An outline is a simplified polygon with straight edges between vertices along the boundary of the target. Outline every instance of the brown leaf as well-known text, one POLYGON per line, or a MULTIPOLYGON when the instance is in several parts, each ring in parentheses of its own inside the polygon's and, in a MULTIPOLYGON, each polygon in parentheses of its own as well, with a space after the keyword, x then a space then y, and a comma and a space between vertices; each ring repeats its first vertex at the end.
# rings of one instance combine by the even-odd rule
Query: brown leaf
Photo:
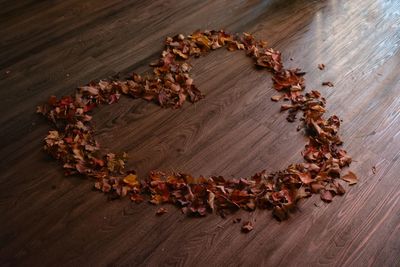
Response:
POLYGON ((349 171, 348 174, 345 175, 341 178, 345 181, 349 183, 349 185, 353 185, 357 183, 358 182, 358 178, 353 172, 349 171))
POLYGON ((249 221, 245 222, 242 226, 241 231, 245 233, 248 233, 253 230, 253 226, 251 222, 249 221))
POLYGON ((318 68, 321 70, 323 70, 325 67, 325 65, 321 63, 322 64, 318 64, 318 68))
POLYGON ((311 189, 313 193, 317 193, 321 191, 320 190, 324 189, 324 186, 319 182, 315 182, 311 183, 311 189))
POLYGON ((327 202, 331 202, 333 198, 333 196, 331 192, 332 191, 326 190, 321 190, 320 195, 320 197, 323 201, 327 202))
POLYGON ((209 191, 208 198, 207 203, 208 201, 208 204, 212 211, 214 211, 215 207, 214 209, 214 204, 215 194, 213 192, 209 191))
POLYGON ((305 187, 301 187, 297 190, 296 195, 296 200, 303 199, 301 198, 306 198, 311 196, 311 193, 308 191, 306 191, 305 187))
POLYGON ((328 81, 326 82, 322 82, 323 87, 324 86, 333 87, 334 85, 332 82, 328 81))
POLYGON ((293 108, 294 106, 290 104, 283 104, 282 106, 281 104, 281 109, 279 110, 283 111, 293 108))
POLYGON ((276 102, 283 98, 284 95, 275 95, 271 97, 272 102, 273 101, 277 101, 276 102))
POLYGON ((336 186, 336 191, 338 195, 342 195, 346 192, 342 185, 341 185, 337 179, 335 181, 334 179, 334 183, 333 181, 335 188, 336 186))
POLYGON ((297 174, 300 179, 303 182, 301 183, 308 184, 309 184, 314 181, 312 178, 310 173, 308 172, 306 173, 299 173, 297 174))
POLYGON ((156 211, 156 215, 160 216, 168 212, 169 211, 165 208, 162 207, 160 208, 156 211))

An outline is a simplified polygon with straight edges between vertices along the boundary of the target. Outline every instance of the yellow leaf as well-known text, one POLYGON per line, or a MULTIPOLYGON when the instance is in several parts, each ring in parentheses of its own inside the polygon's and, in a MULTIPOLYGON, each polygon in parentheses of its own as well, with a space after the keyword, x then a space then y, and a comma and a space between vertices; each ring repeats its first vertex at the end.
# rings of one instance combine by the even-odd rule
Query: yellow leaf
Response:
POLYGON ((123 180, 125 183, 132 187, 136 187, 139 186, 139 182, 137 180, 137 175, 134 174, 130 174, 126 176, 123 180))

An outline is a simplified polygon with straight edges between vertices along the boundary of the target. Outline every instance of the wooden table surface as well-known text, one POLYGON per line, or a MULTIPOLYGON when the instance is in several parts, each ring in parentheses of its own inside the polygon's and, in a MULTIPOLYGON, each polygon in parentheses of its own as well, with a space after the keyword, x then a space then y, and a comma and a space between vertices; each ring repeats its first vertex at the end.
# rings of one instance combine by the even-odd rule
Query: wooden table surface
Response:
MULTIPOLYGON (((70 0, 66 1, 2 0, 0 6, 0 100, 0 174, 0 266, 100 266, 104 265, 165 266, 400 266, 400 2, 396 0, 325 0, 174 1, 70 0), (344 120, 341 130, 345 148, 355 160, 350 169, 358 174, 360 182, 328 205, 315 196, 300 202, 299 209, 285 222, 276 222, 269 211, 239 212, 235 217, 253 221, 255 228, 248 234, 240 233, 240 225, 214 215, 203 218, 186 218, 175 207, 167 206, 170 212, 160 217, 155 216, 156 207, 144 203, 137 205, 125 199, 108 202, 106 195, 93 191, 93 182, 77 176, 65 177, 59 164, 42 151, 42 141, 50 127, 44 119, 34 113, 36 106, 52 95, 71 94, 76 86, 118 73, 143 72, 149 69, 148 64, 158 58, 164 37, 178 33, 188 34, 197 29, 225 29, 231 32, 249 32, 283 52, 286 67, 301 67, 306 73, 307 90, 318 89, 327 99, 328 114, 336 114, 344 120), (333 81, 334 87, 321 87, 323 81, 333 81), (316 67, 323 62, 327 68, 322 71, 316 67)), ((296 129, 298 122, 290 124, 279 111, 279 104, 271 102, 271 77, 266 71, 257 71, 252 62, 241 53, 230 53, 222 50, 193 61, 195 82, 207 97, 196 104, 186 104, 179 110, 163 109, 146 101, 122 98, 119 104, 100 108, 95 115, 98 139, 106 151, 126 151, 130 156, 129 167, 136 169, 142 179, 152 169, 188 172, 207 175, 223 174, 228 177, 248 176, 263 169, 274 171, 282 169, 292 162, 300 162, 305 139, 296 129)))

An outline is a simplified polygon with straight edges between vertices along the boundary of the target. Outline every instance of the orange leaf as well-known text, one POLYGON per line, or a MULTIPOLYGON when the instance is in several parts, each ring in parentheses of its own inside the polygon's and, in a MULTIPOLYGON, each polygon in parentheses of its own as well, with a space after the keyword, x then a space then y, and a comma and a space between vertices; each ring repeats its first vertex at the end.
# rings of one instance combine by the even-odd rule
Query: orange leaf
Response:
POLYGON ((342 179, 347 182, 350 184, 348 185, 353 185, 357 183, 358 182, 358 178, 353 172, 349 171, 349 173, 343 176, 342 179))
POLYGON ((306 172, 308 173, 299 173, 297 174, 300 179, 304 184, 308 184, 314 181, 311 177, 310 173, 306 172))
POLYGON ((132 187, 136 187, 139 186, 139 182, 137 180, 137 175, 134 174, 130 174, 126 176, 123 180, 125 183, 132 187))

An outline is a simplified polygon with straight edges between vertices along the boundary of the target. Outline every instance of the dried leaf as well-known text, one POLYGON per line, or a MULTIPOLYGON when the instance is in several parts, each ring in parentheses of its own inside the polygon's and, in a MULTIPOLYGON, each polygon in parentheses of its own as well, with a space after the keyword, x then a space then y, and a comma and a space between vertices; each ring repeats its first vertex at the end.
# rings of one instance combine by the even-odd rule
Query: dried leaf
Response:
POLYGON ((333 198, 333 196, 331 192, 332 191, 326 190, 321 190, 320 195, 320 197, 323 201, 327 202, 331 202, 333 198))
POLYGON ((353 172, 349 171, 346 175, 342 176, 342 179, 345 181, 349 183, 349 185, 353 185, 357 183, 358 182, 358 178, 353 172))
POLYGON ((242 226, 241 230, 243 231, 241 232, 248 233, 253 230, 253 224, 249 221, 245 222, 242 226))
POLYGON ((126 176, 125 177, 123 180, 126 184, 132 187, 136 187, 140 185, 140 184, 137 179, 137 175, 133 174, 130 174, 126 176))
POLYGON ((310 173, 308 172, 306 173, 299 173, 297 174, 300 179, 303 182, 301 183, 308 184, 309 184, 314 181, 312 178, 310 173))
POLYGON ((293 108, 294 106, 290 104, 283 104, 282 106, 281 104, 281 109, 279 110, 283 111, 293 108))
POLYGON ((212 211, 214 211, 214 207, 215 209, 214 204, 215 194, 213 192, 209 191, 209 194, 207 202, 208 202, 209 206, 210 207, 212 211))
POLYGON ((168 212, 169 211, 165 208, 162 207, 160 208, 156 211, 156 215, 160 216, 168 212))
POLYGON ((276 102, 280 100, 281 98, 282 100, 283 95, 275 95, 271 97, 272 102, 273 101, 277 101, 276 102))
POLYGON ((333 87, 334 85, 332 82, 328 81, 326 82, 322 82, 323 87, 324 86, 333 87))
POLYGON ((372 173, 375 174, 376 174, 376 170, 377 172, 376 167, 377 166, 373 166, 372 169, 372 173))
POLYGON ((308 190, 307 192, 305 187, 301 187, 297 190, 296 195, 296 200, 303 199, 301 198, 306 198, 311 196, 311 194, 308 190))

